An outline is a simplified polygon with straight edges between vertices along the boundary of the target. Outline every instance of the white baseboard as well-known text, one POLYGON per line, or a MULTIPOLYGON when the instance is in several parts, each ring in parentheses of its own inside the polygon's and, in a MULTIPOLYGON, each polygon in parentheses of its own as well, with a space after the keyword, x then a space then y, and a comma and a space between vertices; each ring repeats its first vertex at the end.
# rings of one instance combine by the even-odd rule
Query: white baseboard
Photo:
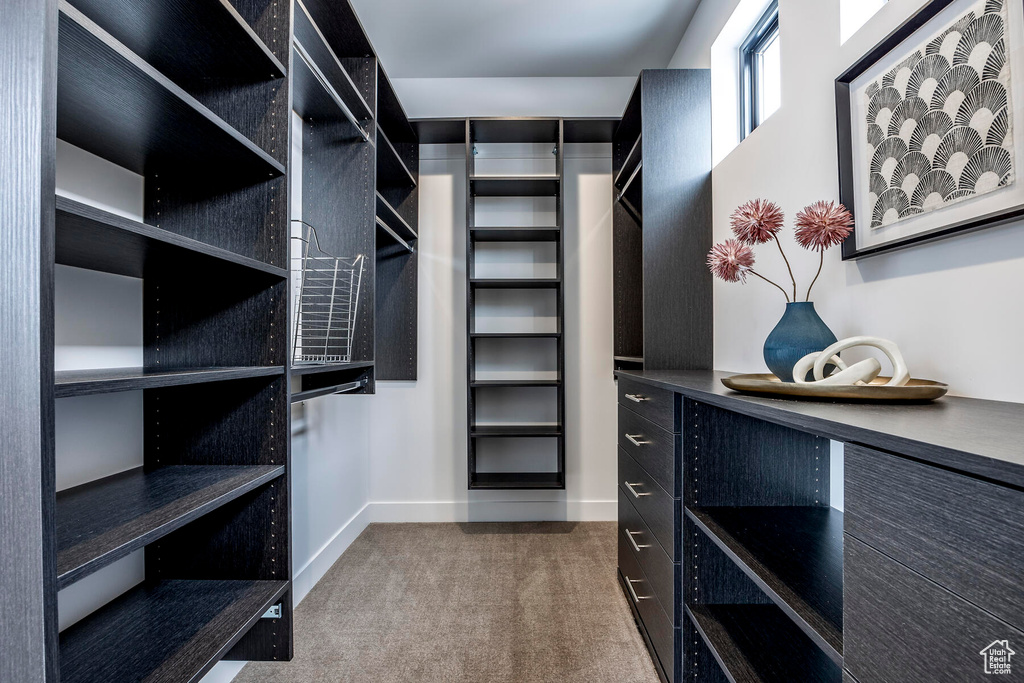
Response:
POLYGON ((306 562, 302 567, 295 570, 293 581, 293 603, 296 607, 313 587, 327 572, 371 521, 371 504, 367 504, 337 531, 334 536, 317 551, 313 558, 306 562))
POLYGON ((371 502, 371 521, 384 523, 415 522, 502 522, 529 521, 616 521, 618 513, 616 500, 602 501, 435 501, 413 502, 371 502))

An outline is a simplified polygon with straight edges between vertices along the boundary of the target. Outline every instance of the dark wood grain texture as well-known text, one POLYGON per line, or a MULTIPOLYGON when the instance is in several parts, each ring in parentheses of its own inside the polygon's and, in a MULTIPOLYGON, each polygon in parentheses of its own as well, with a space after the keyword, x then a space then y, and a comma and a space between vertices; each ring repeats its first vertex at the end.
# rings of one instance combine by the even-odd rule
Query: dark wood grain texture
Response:
POLYGON ((563 473, 559 472, 472 472, 468 489, 565 489, 565 478, 563 473))
POLYGON ((471 238, 477 242, 545 242, 558 241, 560 237, 560 228, 556 227, 474 227, 470 232, 471 238))
POLYGON ((1024 589, 1019 580, 1024 558, 1024 492, 858 446, 848 445, 845 450, 846 483, 845 494, 847 533, 1023 631, 1024 627, 1024 589))
POLYGON ((681 498, 681 482, 677 475, 679 470, 676 462, 681 446, 680 435, 668 432, 631 411, 621 403, 618 408, 618 424, 619 430, 618 445, 648 472, 664 490, 676 498, 681 498))
POLYGON ((682 601, 686 606, 724 604, 765 605, 771 604, 771 600, 715 542, 688 516, 683 517, 681 540, 685 546, 683 557, 684 579, 682 586, 682 601))
POLYGON ((251 180, 282 175, 286 171, 283 165, 141 59, 66 2, 60 2, 60 43, 58 74, 58 97, 57 136, 143 176, 166 166, 188 166, 196 175, 206 175, 216 171, 228 171, 251 180))
POLYGON ((678 560, 676 538, 676 531, 679 527, 680 507, 679 502, 658 485, 657 481, 620 448, 618 452, 618 482, 620 490, 625 493, 654 535, 667 555, 674 561, 678 560))
POLYGON ((563 119, 564 129, 564 142, 568 144, 601 142, 606 143, 612 142, 615 129, 620 121, 616 118, 594 118, 583 118, 563 119))
POLYGON ((618 556, 620 580, 623 584, 627 599, 639 614, 645 632, 653 648, 651 649, 652 659, 659 663, 669 681, 675 681, 675 650, 676 631, 654 593, 653 588, 636 558, 628 540, 623 533, 618 533, 618 556))
POLYGON ((372 46, 353 8, 348 0, 302 0, 296 3, 296 10, 302 5, 322 32, 328 45, 341 58, 375 58, 372 46))
POLYGON ((680 399, 673 391, 651 387, 647 384, 640 384, 628 378, 620 378, 617 383, 618 401, 620 405, 625 407, 669 432, 679 433, 681 429, 680 399))
POLYGON ((560 279, 556 278, 529 278, 525 279, 511 278, 470 278, 469 283, 470 287, 476 289, 539 289, 552 288, 557 289, 561 287, 562 283, 560 279))
POLYGON ((643 619, 631 594, 620 569, 617 573, 619 585, 630 610, 632 616, 637 629, 641 636, 653 664, 659 680, 663 683, 668 683, 668 677, 662 663, 658 657, 653 642, 650 637, 644 624, 643 619))
POLYGON ((829 441, 804 432, 712 406, 687 400, 683 409, 685 469, 687 486, 683 496, 686 507, 733 506, 816 506, 829 504, 829 480, 830 450, 829 441))
POLYGON ((558 425, 534 424, 527 425, 522 424, 518 425, 471 425, 470 436, 475 438, 498 437, 550 437, 563 435, 563 428, 558 425))
POLYGON ((296 3, 293 40, 301 55, 310 59, 321 82, 320 87, 337 95, 345 107, 358 124, 366 130, 367 123, 373 116, 371 104, 372 100, 367 100, 339 57, 328 43, 318 24, 312 19, 303 3, 296 3))
POLYGON ((1021 404, 947 396, 936 402, 917 405, 891 405, 794 401, 742 395, 725 388, 719 380, 733 373, 713 371, 621 371, 620 377, 681 393, 696 400, 750 416, 812 433, 824 438, 856 443, 904 455, 985 478, 1024 488, 1024 453, 1018 445, 1024 441, 1024 408, 1021 404))
POLYGON ((230 269, 233 265, 255 270, 280 279, 286 277, 286 270, 245 256, 111 213, 65 197, 56 196, 56 263, 65 265, 140 278, 145 277, 149 268, 165 266, 172 262, 177 268, 206 269, 230 269))
POLYGON ((376 194, 376 216, 384 221, 396 234, 407 242, 411 242, 418 239, 418 233, 412 226, 387 200, 379 191, 376 194))
POLYGON ((93 0, 75 0, 76 7, 119 41, 167 76, 180 84, 200 79, 228 78, 249 81, 284 77, 287 69, 228 0, 205 2, 194 0, 162 0, 158 2, 137 3, 126 0, 105 1, 93 0))
POLYGON ((844 665, 859 681, 889 681, 903 683, 960 683, 991 680, 992 676, 985 675, 980 651, 995 640, 1009 639, 1011 646, 1024 641, 1024 633, 847 535, 845 556, 844 665))
POLYGON ((687 608, 687 614, 722 668, 731 683, 791 683, 795 681, 810 683, 841 683, 841 668, 816 649, 774 605, 700 605, 687 608))
POLYGON ((184 385, 226 381, 240 379, 271 376, 283 374, 283 367, 238 367, 222 368, 214 367, 187 369, 127 368, 63 371, 56 373, 55 394, 56 398, 184 385))
POLYGON ((653 591, 666 615, 673 615, 673 624, 678 623, 675 613, 678 601, 676 587, 679 578, 680 564, 674 562, 664 551, 643 518, 630 501, 629 495, 620 489, 618 493, 618 514, 619 532, 627 539, 637 561, 648 580, 653 591))
POLYGON ((748 507, 726 508, 712 507, 686 511, 687 516, 772 599, 787 616, 837 664, 842 663, 843 513, 828 507, 748 507))
POLYGON ((416 131, 421 144, 443 144, 462 145, 466 144, 467 122, 465 118, 436 118, 432 119, 413 119, 411 123, 416 131))
POLYGON ((52 540, 54 523, 53 494, 55 483, 54 452, 54 228, 56 71, 57 57, 57 3, 53 0, 5 2, 0 27, 0 117, 5 127, 0 139, 0 218, 0 250, 4 255, 4 267, 0 273, 0 359, 4 368, 0 391, 0 409, 4 416, 0 439, 0 579, 0 680, 55 683, 58 679, 56 555, 52 540))
POLYGON ((281 466, 222 466, 200 467, 170 466, 147 472, 137 468, 59 492, 57 496, 57 529, 56 533, 58 588, 63 588, 214 509, 285 473, 285 467, 281 466))
POLYGON ((201 580, 197 581, 150 581, 134 588, 61 634, 61 682, 74 683, 121 681, 128 683, 147 681, 198 681, 288 588, 288 581, 201 580))
POLYGON ((470 176, 470 189, 476 196, 503 197, 526 197, 557 196, 560 191, 560 178, 556 176, 470 176))

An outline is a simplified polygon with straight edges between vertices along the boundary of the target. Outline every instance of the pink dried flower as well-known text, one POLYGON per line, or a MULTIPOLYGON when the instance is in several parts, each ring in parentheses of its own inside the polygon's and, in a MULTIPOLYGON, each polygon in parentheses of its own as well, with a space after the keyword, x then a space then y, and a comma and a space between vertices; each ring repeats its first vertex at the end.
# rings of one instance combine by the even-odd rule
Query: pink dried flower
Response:
POLYGON ((741 242, 751 245, 766 243, 774 238, 784 224, 784 213, 777 204, 763 199, 754 199, 738 207, 731 216, 731 224, 733 232, 741 242))
POLYGON ((727 282, 746 282, 746 276, 754 264, 754 254, 750 247, 734 239, 730 239, 715 245, 708 254, 707 263, 713 275, 727 282))
POLYGON ((854 226, 853 217, 844 205, 828 201, 818 201, 805 208, 796 215, 795 228, 795 237, 798 243, 806 249, 823 251, 844 241, 851 232, 854 226))

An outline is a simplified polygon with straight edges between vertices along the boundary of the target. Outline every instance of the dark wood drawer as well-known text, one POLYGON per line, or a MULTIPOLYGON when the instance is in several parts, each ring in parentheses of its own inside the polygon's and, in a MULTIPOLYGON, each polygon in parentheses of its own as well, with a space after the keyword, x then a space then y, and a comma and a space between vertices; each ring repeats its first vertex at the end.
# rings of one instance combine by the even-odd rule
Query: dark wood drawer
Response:
POLYGON ((618 399, 620 404, 629 408, 638 414, 668 431, 675 433, 680 432, 680 416, 678 408, 678 397, 674 392, 634 381, 621 376, 618 380, 618 399))
POLYGON ((675 497, 680 497, 681 491, 676 479, 676 461, 680 446, 680 435, 671 433, 633 412, 620 404, 618 411, 619 445, 651 475, 664 489, 675 497))
POLYGON ((619 487, 633 505, 669 557, 676 561, 674 530, 677 528, 675 510, 679 507, 679 503, 656 483, 653 477, 649 474, 620 447, 618 469, 619 487))
POLYGON ((1024 493, 938 468, 862 447, 847 444, 845 454, 846 481, 844 526, 848 533, 1020 629, 1024 630, 1024 584, 1020 580, 1024 559, 1024 493))
POLYGON ((675 623, 674 592, 676 566, 662 548, 628 498, 628 494, 620 489, 618 496, 618 521, 620 533, 626 538, 633 552, 650 583, 665 613, 675 623))
POLYGON ((990 680, 984 673, 981 651, 994 641, 1007 639, 1019 652, 1024 634, 934 583, 848 535, 845 544, 844 575, 844 665, 858 681, 905 683, 959 683, 990 680))
POLYGON ((623 533, 618 533, 619 547, 618 551, 619 569, 623 579, 627 584, 627 599, 631 601, 639 614, 649 638, 654 647, 656 656, 670 681, 674 680, 675 630, 662 608, 660 603, 653 593, 652 588, 633 553, 634 551, 623 533))

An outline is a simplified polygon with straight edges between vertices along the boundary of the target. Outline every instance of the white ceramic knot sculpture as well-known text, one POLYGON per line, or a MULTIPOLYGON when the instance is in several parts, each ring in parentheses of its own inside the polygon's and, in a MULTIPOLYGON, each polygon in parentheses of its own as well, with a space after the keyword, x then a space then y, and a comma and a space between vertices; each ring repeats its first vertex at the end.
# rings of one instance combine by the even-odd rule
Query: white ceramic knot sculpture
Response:
POLYGON ((848 366, 837 354, 845 350, 860 346, 869 346, 880 349, 888 358, 893 368, 892 377, 885 386, 905 386, 910 378, 909 370, 897 345, 892 341, 876 337, 866 336, 855 336, 837 342, 820 352, 806 355, 794 365, 793 374, 796 382, 801 384, 842 385, 867 384, 876 378, 881 371, 881 363, 873 357, 848 366), (826 377, 824 373, 825 366, 831 363, 840 369, 826 377), (805 379, 809 371, 813 371, 814 382, 805 379))

